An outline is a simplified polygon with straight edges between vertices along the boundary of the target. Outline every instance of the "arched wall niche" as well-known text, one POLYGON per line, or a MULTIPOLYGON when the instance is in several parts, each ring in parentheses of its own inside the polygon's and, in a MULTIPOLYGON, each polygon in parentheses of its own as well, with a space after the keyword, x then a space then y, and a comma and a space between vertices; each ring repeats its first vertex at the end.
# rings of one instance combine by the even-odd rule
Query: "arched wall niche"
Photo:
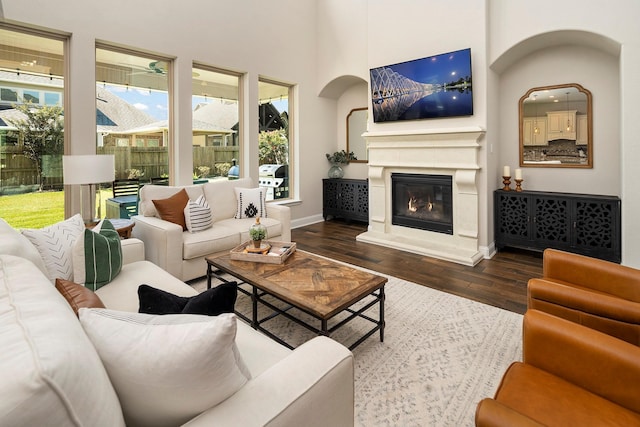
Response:
POLYGON ((514 45, 492 62, 490 67, 496 74, 496 89, 495 117, 500 117, 493 124, 496 152, 496 157, 490 165, 496 170, 503 165, 518 167, 519 153, 518 100, 531 88, 560 84, 577 83, 591 91, 593 96, 593 148, 594 160, 592 169, 573 169, 523 168, 524 188, 528 190, 617 195, 621 194, 622 178, 620 174, 621 160, 621 140, 620 117, 621 107, 620 64, 621 44, 601 35, 584 31, 553 31, 528 38, 514 45))
POLYGON ((350 75, 343 75, 333 79, 324 86, 320 91, 318 95, 321 97, 324 97, 333 99, 337 99, 350 87, 354 85, 363 83, 367 84, 367 81, 358 76, 350 75))
POLYGON ((608 37, 592 32, 573 30, 558 30, 539 34, 523 40, 514 45, 500 55, 491 63, 490 68, 498 74, 502 74, 509 67, 533 52, 542 49, 560 45, 576 45, 587 46, 615 56, 619 56, 621 49, 620 43, 608 37))

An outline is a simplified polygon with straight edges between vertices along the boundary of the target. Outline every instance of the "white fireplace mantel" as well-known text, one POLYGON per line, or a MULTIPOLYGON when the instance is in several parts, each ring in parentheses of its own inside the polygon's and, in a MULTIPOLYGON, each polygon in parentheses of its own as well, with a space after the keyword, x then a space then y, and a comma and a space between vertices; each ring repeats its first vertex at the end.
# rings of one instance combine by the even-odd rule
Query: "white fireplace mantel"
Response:
POLYGON ((368 132, 364 134, 368 146, 369 210, 369 226, 367 232, 357 235, 357 240, 443 259, 467 265, 474 265, 483 258, 478 246, 479 205, 476 179, 480 141, 486 132, 478 127, 465 128, 403 131, 368 132), (453 235, 415 229, 391 224, 392 208, 391 173, 439 174, 452 176, 453 190, 453 235))

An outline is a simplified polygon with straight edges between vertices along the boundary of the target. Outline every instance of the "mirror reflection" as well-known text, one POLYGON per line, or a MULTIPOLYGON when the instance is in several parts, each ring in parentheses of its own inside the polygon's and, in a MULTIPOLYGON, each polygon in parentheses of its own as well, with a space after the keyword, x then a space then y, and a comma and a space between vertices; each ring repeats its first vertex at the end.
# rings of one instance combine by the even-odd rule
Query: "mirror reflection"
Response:
POLYGON ((346 119, 346 135, 347 139, 346 144, 347 148, 346 152, 353 152, 358 160, 351 161, 365 163, 368 161, 368 152, 365 139, 362 135, 366 132, 367 128, 368 113, 368 109, 365 107, 351 110, 346 119))
POLYGON ((527 167, 572 167, 591 168, 593 152, 592 141, 592 116, 591 93, 579 84, 565 84, 530 89, 520 100, 519 105, 520 151, 520 166, 527 167))

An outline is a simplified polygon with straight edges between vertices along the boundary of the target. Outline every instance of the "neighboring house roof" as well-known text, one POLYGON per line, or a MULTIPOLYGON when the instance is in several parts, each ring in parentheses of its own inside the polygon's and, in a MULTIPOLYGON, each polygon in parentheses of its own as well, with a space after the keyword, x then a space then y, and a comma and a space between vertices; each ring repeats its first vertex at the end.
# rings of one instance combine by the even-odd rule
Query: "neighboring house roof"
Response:
MULTIPOLYGON (((155 118, 129 104, 117 96, 102 88, 97 85, 96 90, 97 105, 96 110, 97 131, 103 133, 124 133, 129 129, 147 126, 157 120, 155 118)), ((9 130, 15 129, 7 120, 22 120, 27 119, 25 115, 19 111, 13 108, 0 110, 0 129, 9 130)))
POLYGON ((5 130, 13 130, 17 129, 10 123, 10 120, 23 120, 27 117, 21 112, 15 109, 11 108, 12 109, 0 110, 0 129, 5 130))
POLYGON ((239 111, 237 102, 219 101, 214 101, 210 103, 202 103, 197 105, 194 109, 193 116, 195 130, 195 122, 198 121, 202 123, 209 123, 220 129, 237 129, 239 111))
POLYGON ((104 133, 116 133, 120 134, 125 133, 131 129, 146 126, 157 120, 154 117, 136 108, 132 105, 123 100, 116 95, 103 88, 96 86, 96 109, 97 131, 104 133))
MULTIPOLYGON (((194 119, 192 125, 192 129, 193 133, 207 134, 218 133, 234 133, 235 131, 231 129, 217 127, 210 123, 194 119)), ((120 132, 122 134, 140 134, 161 132, 168 129, 168 120, 162 120, 150 124, 120 132)))

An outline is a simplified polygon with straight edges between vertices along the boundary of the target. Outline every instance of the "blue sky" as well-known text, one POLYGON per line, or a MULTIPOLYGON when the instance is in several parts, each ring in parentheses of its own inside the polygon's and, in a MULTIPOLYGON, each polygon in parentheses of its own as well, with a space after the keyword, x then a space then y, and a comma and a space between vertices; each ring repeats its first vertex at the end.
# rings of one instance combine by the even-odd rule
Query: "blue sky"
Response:
POLYGON ((105 85, 105 89, 121 98, 130 104, 159 120, 164 120, 168 119, 168 96, 166 92, 141 89, 131 88, 127 88, 120 86, 105 85))

